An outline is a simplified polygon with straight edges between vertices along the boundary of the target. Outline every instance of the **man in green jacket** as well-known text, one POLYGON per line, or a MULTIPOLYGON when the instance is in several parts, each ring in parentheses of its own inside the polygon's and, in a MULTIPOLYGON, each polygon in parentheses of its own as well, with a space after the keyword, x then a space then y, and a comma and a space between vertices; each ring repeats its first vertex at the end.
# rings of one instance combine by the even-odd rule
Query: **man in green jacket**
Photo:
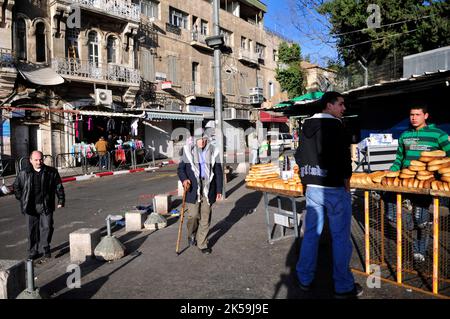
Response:
MULTIPOLYGON (((426 123, 429 116, 426 106, 414 106, 410 108, 410 121, 411 127, 406 131, 402 133, 399 139, 397 152, 395 160, 389 171, 398 171, 409 166, 411 161, 419 159, 421 152, 425 151, 444 150, 447 156, 450 156, 450 143, 448 134, 435 126, 436 125, 426 123)), ((431 197, 427 195, 408 195, 403 197, 411 204, 406 205, 407 209, 404 216, 407 230, 417 229, 417 236, 413 244, 414 261, 418 264, 423 263, 427 256, 427 250, 430 239, 431 227, 432 223, 430 217, 429 208, 432 201, 431 197), (411 215, 411 209, 413 214, 411 215)), ((385 195, 385 199, 387 215, 388 220, 395 226, 396 220, 396 213, 395 194, 391 193, 385 195)))

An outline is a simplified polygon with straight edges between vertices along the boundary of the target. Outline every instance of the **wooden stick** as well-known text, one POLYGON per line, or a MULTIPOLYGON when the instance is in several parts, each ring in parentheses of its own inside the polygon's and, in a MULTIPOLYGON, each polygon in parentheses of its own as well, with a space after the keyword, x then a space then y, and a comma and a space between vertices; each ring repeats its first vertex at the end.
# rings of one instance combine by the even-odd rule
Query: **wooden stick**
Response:
POLYGON ((179 247, 181 239, 182 229, 183 221, 184 221, 185 203, 186 193, 186 189, 184 189, 183 192, 182 208, 180 216, 180 221, 179 225, 177 241, 176 246, 176 253, 179 254, 179 247))

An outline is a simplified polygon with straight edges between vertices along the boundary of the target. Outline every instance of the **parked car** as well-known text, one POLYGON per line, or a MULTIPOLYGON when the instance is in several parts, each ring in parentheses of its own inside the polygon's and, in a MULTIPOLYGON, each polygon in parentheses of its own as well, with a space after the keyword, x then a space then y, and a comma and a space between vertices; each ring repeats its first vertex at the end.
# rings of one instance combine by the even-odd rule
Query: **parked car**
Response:
POLYGON ((267 139, 271 139, 271 148, 279 148, 279 151, 282 152, 286 149, 292 149, 293 147, 293 138, 292 134, 273 131, 268 131, 267 135, 267 139))

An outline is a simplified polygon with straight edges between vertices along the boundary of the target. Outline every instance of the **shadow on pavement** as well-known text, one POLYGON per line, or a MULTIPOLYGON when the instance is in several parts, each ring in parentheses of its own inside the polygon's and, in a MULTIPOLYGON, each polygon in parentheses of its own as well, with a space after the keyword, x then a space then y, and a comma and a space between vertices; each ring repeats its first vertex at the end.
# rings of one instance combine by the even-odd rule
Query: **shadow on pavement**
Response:
POLYGON ((231 227, 238 222, 241 218, 245 216, 253 213, 258 205, 262 197, 262 192, 253 192, 243 196, 236 201, 234 208, 230 211, 229 215, 220 221, 211 228, 209 234, 209 239, 210 247, 214 246, 217 241, 225 234, 226 234, 231 227))
POLYGON ((286 299, 328 299, 333 298, 333 294, 334 288, 332 274, 333 269, 332 264, 332 254, 331 239, 327 222, 326 220, 319 244, 319 249, 315 279, 313 280, 310 292, 303 292, 298 286, 296 267, 299 256, 302 238, 293 241, 292 245, 287 255, 285 264, 289 269, 289 274, 280 274, 280 279, 274 288, 273 299, 280 298, 278 296, 281 288, 285 287, 287 290, 286 299))

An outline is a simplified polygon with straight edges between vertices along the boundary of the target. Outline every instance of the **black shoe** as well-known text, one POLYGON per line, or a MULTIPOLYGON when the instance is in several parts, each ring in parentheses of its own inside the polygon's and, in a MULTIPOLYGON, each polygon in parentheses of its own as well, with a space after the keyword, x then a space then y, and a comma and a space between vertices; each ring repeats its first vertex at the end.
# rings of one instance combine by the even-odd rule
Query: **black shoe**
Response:
POLYGON ((36 252, 32 252, 28 255, 28 259, 33 260, 35 260, 39 258, 39 254, 36 252))
POLYGON ((188 239, 189 243, 189 246, 196 246, 197 244, 195 237, 195 235, 191 235, 191 237, 190 235, 188 239))
POLYGON ((51 258, 51 252, 49 247, 46 247, 44 250, 44 252, 43 257, 46 258, 51 258))
POLYGON ((303 284, 299 281, 297 281, 298 283, 298 287, 304 292, 310 292, 311 290, 311 284, 307 285, 303 284))
POLYGON ((209 253, 210 255, 212 251, 211 248, 207 247, 208 248, 201 249, 201 251, 202 253, 208 255, 209 253))
POLYGON ((357 282, 356 284, 355 282, 354 287, 351 291, 343 293, 335 293, 334 295, 336 299, 355 299, 363 294, 363 289, 357 282))

